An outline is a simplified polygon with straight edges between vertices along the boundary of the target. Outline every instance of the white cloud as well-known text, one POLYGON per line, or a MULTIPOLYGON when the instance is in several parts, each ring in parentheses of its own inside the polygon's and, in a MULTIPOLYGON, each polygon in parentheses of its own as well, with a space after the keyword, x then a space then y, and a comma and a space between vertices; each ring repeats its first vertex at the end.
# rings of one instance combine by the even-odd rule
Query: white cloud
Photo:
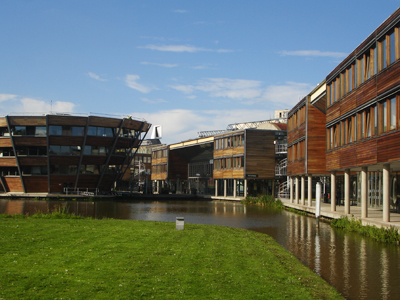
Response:
POLYGON ((139 75, 131 74, 127 74, 125 78, 125 82, 127 86, 131 88, 139 91, 143 93, 149 93, 151 90, 156 89, 155 87, 142 84, 141 84, 137 82, 140 78, 140 76, 139 75))
POLYGON ((102 78, 98 75, 94 73, 90 72, 89 72, 86 74, 90 77, 99 81, 107 81, 107 80, 102 78))
POLYGON ((232 50, 224 49, 210 49, 188 45, 160 45, 162 46, 154 45, 147 45, 145 46, 139 46, 138 48, 154 50, 160 51, 171 52, 187 52, 191 53, 200 52, 211 52, 224 53, 233 52, 232 50))
POLYGON ((152 65, 164 67, 169 68, 177 67, 179 65, 177 64, 160 63, 157 63, 145 62, 141 62, 141 64, 146 65, 152 65))
POLYGON ((264 92, 261 98, 264 101, 286 104, 290 108, 296 104, 305 96, 310 93, 315 86, 305 83, 286 82, 285 84, 279 85, 272 85, 267 87, 264 92))
POLYGON ((167 110, 150 113, 144 113, 139 116, 154 124, 161 125, 163 128, 163 137, 162 142, 168 144, 174 143, 190 139, 196 139, 199 131, 224 130, 230 124, 244 122, 257 121, 269 119, 274 116, 274 112, 269 110, 254 109, 242 110, 219 110, 197 111, 178 109, 167 110))
POLYGON ((73 112, 76 104, 69 102, 55 101, 54 103, 50 103, 40 100, 29 98, 22 98, 21 100, 22 108, 21 106, 21 111, 26 112, 38 113, 39 112, 73 112))
POLYGON ((147 98, 141 98, 142 101, 145 102, 152 104, 165 103, 167 103, 167 101, 163 99, 160 99, 162 98, 152 100, 147 98))
POLYGON ((11 100, 17 97, 17 95, 9 94, 0 94, 0 102, 7 101, 7 100, 11 100))
POLYGON ((173 10, 173 12, 180 13, 188 13, 188 11, 183 9, 176 9, 178 10, 173 10))
POLYGON ((12 112, 21 113, 45 113, 52 112, 69 113, 74 112, 76 105, 71 102, 55 101, 55 102, 40 100, 32 98, 15 95, 0 94, 1 103, 0 108, 0 113, 5 114, 14 113, 12 112))
POLYGON ((334 52, 315 50, 304 50, 288 51, 284 50, 279 53, 283 56, 299 56, 318 57, 326 57, 339 58, 343 58, 347 56, 348 55, 347 53, 339 52, 334 52))
POLYGON ((195 91, 200 91, 209 93, 211 97, 223 97, 233 99, 244 99, 258 97, 262 94, 261 83, 260 81, 252 80, 237 79, 219 78, 209 78, 207 79, 201 80, 195 85, 181 85, 169 86, 172 88, 179 91, 189 94, 193 93, 195 91))
POLYGON ((278 85, 263 86, 261 81, 241 79, 215 78, 210 78, 198 81, 195 85, 174 85, 169 87, 191 96, 198 92, 207 92, 209 97, 220 98, 225 98, 239 101, 243 104, 262 104, 266 105, 270 103, 278 103, 290 107, 296 104, 299 100, 310 92, 314 87, 313 85, 305 83, 288 82, 278 85))

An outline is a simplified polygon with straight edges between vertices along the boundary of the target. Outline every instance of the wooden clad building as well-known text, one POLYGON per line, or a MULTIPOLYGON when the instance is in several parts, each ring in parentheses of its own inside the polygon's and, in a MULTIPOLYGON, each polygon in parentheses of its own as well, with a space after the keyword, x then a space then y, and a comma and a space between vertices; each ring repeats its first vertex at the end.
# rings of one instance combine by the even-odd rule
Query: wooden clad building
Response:
POLYGON ((0 174, 1 186, 5 192, 43 193, 59 193, 64 192, 66 188, 72 192, 78 189, 87 189, 91 191, 110 191, 126 171, 133 157, 132 148, 139 148, 141 141, 142 133, 147 133, 150 127, 147 122, 126 118, 120 119, 95 116, 85 116, 49 114, 38 116, 6 116, 0 119, 0 174))
POLYGON ((326 102, 326 85, 324 80, 308 95, 301 100, 288 114, 288 154, 287 158, 288 160, 287 173, 290 178, 290 200, 299 203, 299 195, 301 192, 301 204, 305 205, 305 192, 308 191, 308 205, 311 206, 312 202, 312 186, 313 177, 324 176, 327 174, 326 167, 325 151, 326 135, 325 116, 326 102), (306 189, 305 185, 305 181, 306 177, 308 184, 306 189), (301 184, 299 183, 300 178, 301 184))
MULTIPOLYGON (((326 167, 331 173, 333 185, 337 182, 344 187, 338 191, 334 187, 331 192, 334 197, 336 192, 340 192, 336 196, 345 198, 346 212, 350 214, 350 207, 348 203, 351 200, 362 207, 362 217, 368 217, 368 207, 382 207, 384 212, 383 221, 389 221, 390 215, 390 209, 399 210, 398 189, 400 162, 399 140, 400 134, 400 106, 399 101, 400 87, 400 10, 399 8, 369 36, 344 60, 326 77, 327 89, 326 130, 327 139, 326 146, 326 167), (345 171, 344 178, 340 177, 336 178, 336 171, 345 171), (354 176, 349 172, 357 172, 354 176)), ((336 209, 332 202, 332 210, 336 209)))
MULTIPOLYGON (((267 194, 274 195, 275 173, 275 167, 277 163, 277 158, 275 150, 276 141, 286 139, 286 130, 276 130, 246 129, 219 134, 214 137, 214 170, 213 175, 216 182, 215 196, 220 196, 245 197, 248 195, 267 194)), ((286 124, 278 124, 285 127, 281 129, 286 129, 286 124)))

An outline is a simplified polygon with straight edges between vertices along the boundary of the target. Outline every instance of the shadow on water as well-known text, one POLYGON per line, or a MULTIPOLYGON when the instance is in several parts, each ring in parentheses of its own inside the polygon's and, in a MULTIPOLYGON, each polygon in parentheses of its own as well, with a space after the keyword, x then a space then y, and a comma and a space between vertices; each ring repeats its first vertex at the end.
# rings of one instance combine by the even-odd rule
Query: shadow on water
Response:
MULTIPOLYGON (((66 202, 70 212, 87 217, 161 221, 175 222, 177 216, 184 217, 187 223, 220 225, 247 229, 267 234, 273 237, 279 244, 292 253, 302 262, 336 288, 346 299, 400 299, 400 248, 395 245, 385 245, 363 237, 355 233, 349 233, 339 229, 334 229, 327 223, 322 222, 317 230, 314 218, 256 206, 246 206, 239 203, 211 201, 154 201, 125 203, 107 202, 72 202, 66 202)), ((33 214, 38 211, 47 212, 53 210, 62 203, 53 201, 46 202, 21 200, 0 200, 0 213, 19 214, 33 214)))

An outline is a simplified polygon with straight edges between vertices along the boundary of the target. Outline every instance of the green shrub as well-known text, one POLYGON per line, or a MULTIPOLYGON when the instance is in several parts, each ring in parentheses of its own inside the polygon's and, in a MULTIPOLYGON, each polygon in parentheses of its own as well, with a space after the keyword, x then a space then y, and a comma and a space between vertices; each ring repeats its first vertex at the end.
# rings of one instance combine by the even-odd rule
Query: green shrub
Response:
POLYGON ((272 207, 284 209, 284 206, 280 199, 276 199, 270 195, 264 195, 266 194, 263 195, 259 195, 256 197, 247 196, 244 200, 241 201, 241 203, 246 204, 254 204, 259 205, 272 207))
POLYGON ((331 221, 331 226, 338 228, 342 228, 342 229, 359 233, 365 236, 370 237, 380 242, 387 243, 400 243, 400 235, 398 230, 392 226, 388 228, 378 228, 375 226, 371 226, 369 225, 363 226, 362 221, 354 219, 355 218, 350 219, 346 216, 339 219, 335 219, 331 221))

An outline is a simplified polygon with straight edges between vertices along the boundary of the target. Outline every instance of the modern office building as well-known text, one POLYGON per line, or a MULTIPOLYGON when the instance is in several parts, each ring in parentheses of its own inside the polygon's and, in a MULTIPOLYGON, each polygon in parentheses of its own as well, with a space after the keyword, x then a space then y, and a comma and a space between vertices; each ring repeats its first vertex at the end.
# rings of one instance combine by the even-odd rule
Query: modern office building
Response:
MULTIPOLYGON (((324 173, 323 162, 325 161, 325 170, 330 177, 330 186, 331 210, 335 212, 337 200, 344 200, 345 214, 351 214, 351 205, 361 206, 362 218, 368 218, 368 208, 379 208, 383 210, 383 222, 390 222, 390 212, 400 210, 400 104, 400 9, 398 9, 377 28, 326 77, 326 106, 322 105, 324 101, 302 100, 289 112, 288 153, 289 157, 288 174, 297 181, 298 175, 302 180, 301 187, 296 183, 294 199, 298 199, 298 191, 303 186, 304 175, 315 174, 312 168, 320 166, 316 173, 324 173), (310 153, 310 146, 315 145, 316 139, 311 143, 306 141, 312 136, 323 138, 320 126, 325 126, 325 150, 322 151, 320 142, 314 152, 310 153), (317 110, 312 109, 322 117, 317 123, 309 109, 314 107, 325 113, 325 121, 317 110)), ((300 196, 304 205, 304 196, 300 196)), ((293 200, 293 187, 291 195, 293 200)))
MULTIPOLYGON (((164 145, 153 149, 152 156, 152 167, 151 178, 153 182, 153 190, 157 193, 167 192, 180 193, 194 193, 215 197, 219 199, 223 198, 240 199, 248 195, 268 194, 273 195, 275 190, 276 168, 279 161, 286 160, 287 149, 286 133, 287 123, 274 123, 268 120, 264 121, 230 124, 226 130, 203 132, 199 133, 199 138, 169 145, 164 145)), ((283 111, 280 119, 286 122, 287 111, 283 111)), ((286 175, 286 166, 284 176, 286 175)))
POLYGON ((64 114, 49 114, 40 116, 10 115, 0 118, 0 174, 1 188, 6 192, 41 193, 52 193, 75 192, 79 189, 93 192, 98 191, 109 192, 126 172, 135 153, 151 125, 143 120, 137 120, 130 118, 114 118, 91 115, 87 116, 64 114))

